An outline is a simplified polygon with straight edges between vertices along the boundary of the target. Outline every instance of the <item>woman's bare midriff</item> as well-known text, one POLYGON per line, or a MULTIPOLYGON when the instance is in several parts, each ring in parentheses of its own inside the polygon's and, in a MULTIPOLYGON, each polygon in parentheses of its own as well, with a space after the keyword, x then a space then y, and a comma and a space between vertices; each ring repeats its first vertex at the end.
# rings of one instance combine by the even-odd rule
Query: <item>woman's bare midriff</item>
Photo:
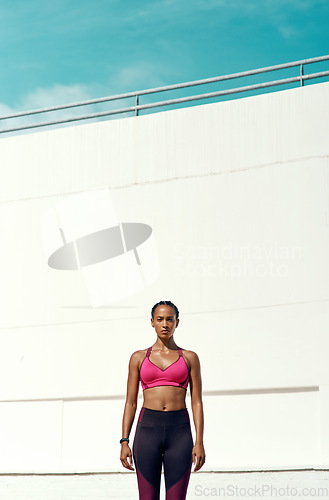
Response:
POLYGON ((172 386, 158 386, 151 388, 145 389, 143 392, 144 399, 143 403, 143 407, 156 410, 167 411, 171 411, 178 410, 182 409, 186 407, 185 401, 186 395, 186 391, 184 388, 172 386))

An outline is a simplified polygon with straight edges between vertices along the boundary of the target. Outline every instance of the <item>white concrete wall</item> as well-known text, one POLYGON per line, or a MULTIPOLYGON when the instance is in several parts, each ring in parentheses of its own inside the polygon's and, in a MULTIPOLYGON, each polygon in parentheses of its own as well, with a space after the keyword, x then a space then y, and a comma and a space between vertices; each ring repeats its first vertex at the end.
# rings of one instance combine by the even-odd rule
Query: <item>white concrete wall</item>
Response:
POLYGON ((206 470, 329 466, 329 372, 327 359, 329 315, 329 218, 328 183, 329 83, 324 83, 281 92, 143 116, 5 138, 0 140, 0 343, 0 409, 0 471, 120 471, 119 439, 129 356, 134 350, 150 346, 155 340, 149 321, 151 306, 160 299, 174 300, 181 312, 181 322, 175 335, 178 344, 199 354, 202 365, 205 412, 206 470), (159 250, 161 273, 157 281, 141 293, 102 308, 92 309, 81 275, 75 271, 57 271, 47 267, 41 243, 40 217, 46 209, 73 193, 108 187, 121 222, 143 222, 152 226, 159 250))

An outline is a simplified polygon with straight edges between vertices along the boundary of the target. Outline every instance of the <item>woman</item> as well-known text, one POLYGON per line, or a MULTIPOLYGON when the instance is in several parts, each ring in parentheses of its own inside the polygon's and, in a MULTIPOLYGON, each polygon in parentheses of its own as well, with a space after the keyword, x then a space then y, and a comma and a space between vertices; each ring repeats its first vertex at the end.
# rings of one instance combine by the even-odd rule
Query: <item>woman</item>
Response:
POLYGON ((164 466, 166 493, 166 500, 185 500, 193 461, 195 471, 199 470, 205 462, 205 453, 203 443, 203 413, 200 364, 198 357, 193 351, 182 350, 176 345, 173 335, 179 323, 179 311, 171 301, 161 301, 152 307, 151 323, 157 335, 156 342, 150 348, 134 352, 130 358, 126 400, 123 417, 120 461, 125 468, 134 470, 132 456, 136 468, 140 500, 159 500, 162 462, 164 466), (129 446, 129 436, 136 412, 139 381, 141 381, 144 401, 139 416, 133 446, 133 454, 129 446), (196 433, 196 439, 193 447, 189 416, 185 402, 188 383, 190 383, 191 403, 196 433))

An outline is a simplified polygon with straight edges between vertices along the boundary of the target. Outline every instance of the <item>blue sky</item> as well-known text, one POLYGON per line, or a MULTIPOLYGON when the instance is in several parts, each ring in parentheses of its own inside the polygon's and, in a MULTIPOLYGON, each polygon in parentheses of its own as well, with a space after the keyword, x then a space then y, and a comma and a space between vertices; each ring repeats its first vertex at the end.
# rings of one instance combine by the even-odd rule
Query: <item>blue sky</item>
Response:
POLYGON ((329 54, 329 0, 134 0, 54 0, 50 3, 43 0, 0 0, 0 61, 1 65, 0 96, 0 114, 23 109, 31 109, 141 89, 215 76, 307 58, 329 54))

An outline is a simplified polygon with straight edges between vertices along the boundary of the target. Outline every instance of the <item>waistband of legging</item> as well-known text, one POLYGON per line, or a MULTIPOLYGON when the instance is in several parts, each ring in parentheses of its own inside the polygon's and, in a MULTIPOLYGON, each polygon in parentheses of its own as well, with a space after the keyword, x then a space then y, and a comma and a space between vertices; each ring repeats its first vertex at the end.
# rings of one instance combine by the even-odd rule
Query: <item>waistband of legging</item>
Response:
POLYGON ((142 423, 143 425, 158 426, 173 426, 185 424, 190 422, 189 414, 187 408, 179 409, 180 410, 167 411, 155 410, 143 407, 142 407, 140 411, 138 419, 138 423, 142 423))

